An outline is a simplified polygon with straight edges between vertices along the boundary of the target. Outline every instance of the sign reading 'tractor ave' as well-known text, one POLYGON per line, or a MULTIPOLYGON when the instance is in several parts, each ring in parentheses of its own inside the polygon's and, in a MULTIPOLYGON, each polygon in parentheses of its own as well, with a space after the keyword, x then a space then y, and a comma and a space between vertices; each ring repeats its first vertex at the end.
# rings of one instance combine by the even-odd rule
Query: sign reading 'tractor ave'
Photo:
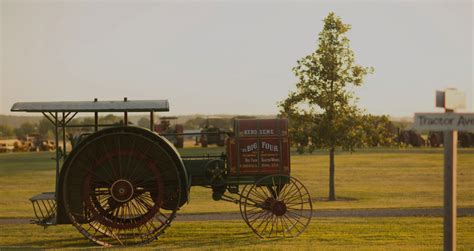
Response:
POLYGON ((418 130, 443 131, 449 130, 468 131, 474 131, 474 113, 415 113, 415 119, 413 129, 418 130))

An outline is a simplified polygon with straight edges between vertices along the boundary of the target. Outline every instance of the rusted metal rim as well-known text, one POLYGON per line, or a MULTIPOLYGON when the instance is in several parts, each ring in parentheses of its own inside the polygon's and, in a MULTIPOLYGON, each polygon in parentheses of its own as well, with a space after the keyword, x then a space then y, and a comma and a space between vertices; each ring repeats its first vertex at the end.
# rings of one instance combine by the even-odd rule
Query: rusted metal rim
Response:
POLYGON ((74 150, 64 166, 64 178, 62 183, 65 212, 75 227, 85 236, 92 241, 102 246, 125 245, 141 245, 149 242, 159 237, 170 224, 183 201, 182 196, 188 192, 180 190, 187 185, 186 173, 176 166, 182 164, 179 159, 179 155, 173 157, 169 151, 164 149, 160 142, 165 139, 155 134, 141 128, 127 127, 105 129, 90 136, 74 150), (132 175, 119 175, 120 163, 125 166, 129 161, 138 165, 130 165, 129 174, 133 171, 144 174, 138 177, 132 175), (129 213, 120 214, 116 208, 125 207, 128 202, 129 213), (77 199, 80 194, 80 200, 77 199))
POLYGON ((83 200, 88 210, 92 213, 96 220, 108 227, 113 227, 119 229, 130 229, 142 226, 154 216, 158 211, 164 199, 164 186, 159 170, 153 160, 147 158, 142 154, 138 152, 126 149, 122 150, 118 149, 113 151, 97 161, 86 175, 83 188, 84 194, 83 200), (108 168, 115 158, 126 158, 133 159, 134 163, 134 174, 127 173, 123 170, 104 172, 101 177, 93 176, 100 171, 100 168, 108 168), (139 177, 143 170, 136 170, 140 164, 136 162, 142 162, 151 173, 155 182, 144 184, 143 179, 150 179, 150 177, 139 177), (105 179, 109 180, 108 184, 97 180, 94 178, 105 179))
POLYGON ((296 178, 285 175, 281 175, 277 174, 264 177, 251 186, 243 197, 242 208, 242 215, 248 226, 259 236, 263 238, 282 238, 295 237, 303 233, 310 223, 312 216, 312 201, 309 193, 305 186, 296 178))

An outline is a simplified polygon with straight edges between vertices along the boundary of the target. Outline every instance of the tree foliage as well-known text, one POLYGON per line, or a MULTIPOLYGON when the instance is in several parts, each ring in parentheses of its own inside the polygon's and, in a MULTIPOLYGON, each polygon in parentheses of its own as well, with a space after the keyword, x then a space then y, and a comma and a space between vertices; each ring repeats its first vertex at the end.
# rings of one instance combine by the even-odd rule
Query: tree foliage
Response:
POLYGON ((361 86, 365 76, 374 70, 369 67, 365 67, 355 64, 355 58, 348 39, 345 34, 349 31, 350 25, 344 23, 334 13, 330 13, 324 21, 324 27, 318 38, 319 45, 316 51, 297 61, 297 66, 292 69, 299 81, 296 85, 297 90, 289 94, 288 98, 280 103, 281 114, 290 118, 292 122, 300 125, 307 121, 312 121, 311 128, 303 128, 305 133, 310 133, 310 141, 315 147, 324 148, 330 148, 341 147, 347 150, 351 150, 363 144, 361 117, 361 111, 355 104, 356 99, 351 88, 361 86))
POLYGON ((207 119, 201 116, 196 116, 198 117, 195 117, 186 121, 184 124, 184 128, 188 130, 192 130, 201 129, 203 124, 204 124, 206 120, 207 119))
POLYGON ((137 124, 139 127, 148 128, 150 127, 150 119, 146 117, 142 117, 138 120, 137 124))
POLYGON ((232 121, 231 119, 223 118, 209 118, 198 116, 197 117, 187 120, 184 124, 184 128, 187 130, 193 130, 205 128, 207 126, 208 126, 225 129, 226 130, 230 129, 232 126, 232 121))
POLYGON ((21 126, 17 128, 16 127, 14 131, 17 138, 22 139, 20 138, 24 138, 28 135, 35 133, 36 131, 35 125, 29 122, 25 122, 20 125, 21 126))
POLYGON ((11 126, 7 125, 0 125, 0 138, 7 138, 11 137, 15 135, 14 130, 11 126))
POLYGON ((42 118, 39 122, 37 126, 38 132, 38 134, 45 138, 47 138, 51 135, 54 134, 54 126, 48 119, 44 118, 42 118))
POLYGON ((109 114, 103 117, 99 117, 99 123, 102 124, 119 124, 123 123, 123 122, 122 118, 112 114, 109 114))
POLYGON ((363 116, 363 128, 365 135, 365 139, 368 147, 388 147, 397 145, 397 141, 398 133, 397 127, 391 122, 387 116, 376 116, 368 114, 363 116))
POLYGON ((352 151, 356 148, 365 145, 361 110, 355 105, 356 99, 351 88, 361 86, 366 75, 374 70, 370 67, 356 65, 354 53, 350 47, 349 40, 346 34, 350 29, 350 25, 343 23, 341 19, 331 12, 324 20, 324 28, 319 34, 317 50, 297 61, 297 65, 292 69, 298 80, 295 91, 291 92, 288 97, 279 104, 281 115, 290 118, 292 134, 299 142, 300 151, 304 149, 307 143, 310 151, 316 147, 330 150, 330 200, 335 200, 334 183, 334 151, 339 147, 343 149, 352 151))

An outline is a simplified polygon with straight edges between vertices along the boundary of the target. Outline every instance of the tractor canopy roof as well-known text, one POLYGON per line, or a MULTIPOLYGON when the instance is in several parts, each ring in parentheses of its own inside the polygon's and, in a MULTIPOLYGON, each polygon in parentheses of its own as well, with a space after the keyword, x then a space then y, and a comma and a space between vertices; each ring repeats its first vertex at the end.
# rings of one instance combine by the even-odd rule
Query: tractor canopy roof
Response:
POLYGON ((21 111, 26 112, 150 112, 154 111, 159 112, 165 112, 169 111, 169 105, 168 100, 139 100, 135 101, 131 100, 125 100, 121 101, 69 101, 47 102, 19 102, 14 104, 11 109, 12 112, 17 112, 21 111))

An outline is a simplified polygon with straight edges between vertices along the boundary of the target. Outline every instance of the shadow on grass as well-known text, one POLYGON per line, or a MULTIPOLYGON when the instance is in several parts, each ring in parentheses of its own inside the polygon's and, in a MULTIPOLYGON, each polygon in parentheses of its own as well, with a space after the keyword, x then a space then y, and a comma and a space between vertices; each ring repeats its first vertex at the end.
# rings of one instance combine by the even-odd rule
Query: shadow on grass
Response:
POLYGON ((329 197, 315 197, 310 200, 313 202, 341 202, 354 201, 358 201, 359 199, 351 197, 337 197, 335 201, 331 201, 327 198, 329 197))
MULTIPOLYGON (((209 236, 209 238, 193 238, 193 236, 189 236, 185 239, 181 239, 172 243, 164 242, 164 244, 171 244, 171 248, 195 248, 212 249, 218 247, 221 249, 241 247, 245 247, 254 245, 259 244, 266 244, 276 242, 272 239, 264 239, 260 238, 248 229, 247 230, 243 229, 242 231, 237 232, 233 232, 232 235, 227 234, 224 232, 221 234, 216 232, 214 236, 209 236), (216 241, 217 238, 220 241, 216 241)), ((158 245, 156 247, 160 246, 160 240, 152 244, 158 245)), ((155 247, 154 245, 149 247, 151 248, 155 247)), ((226 231, 223 228, 222 231, 226 231)))
MULTIPOLYGON (((226 248, 245 247, 246 245, 263 244, 267 244, 272 240, 261 239, 257 236, 249 229, 243 226, 241 230, 233 227, 228 231, 224 228, 214 231, 210 231, 207 229, 200 230, 192 227, 181 226, 166 233, 150 243, 140 246, 128 246, 127 248, 136 247, 140 249, 150 250, 161 249, 194 248, 202 248, 206 249, 213 248, 226 248)), ((104 248, 88 240, 77 232, 78 236, 71 236, 72 233, 68 231, 62 235, 60 231, 58 232, 52 232, 44 235, 44 239, 37 235, 33 241, 26 236, 17 238, 19 243, 0 246, 0 250, 27 250, 50 249, 56 249, 60 250, 69 248, 76 249, 100 249, 104 248)))
POLYGON ((61 239, 61 238, 45 240, 37 240, 28 242, 26 239, 22 241, 21 245, 13 246, 0 246, 0 250, 36 250, 46 248, 56 249, 67 248, 89 248, 100 247, 95 245, 84 237, 75 237, 73 238, 67 238, 61 239))

